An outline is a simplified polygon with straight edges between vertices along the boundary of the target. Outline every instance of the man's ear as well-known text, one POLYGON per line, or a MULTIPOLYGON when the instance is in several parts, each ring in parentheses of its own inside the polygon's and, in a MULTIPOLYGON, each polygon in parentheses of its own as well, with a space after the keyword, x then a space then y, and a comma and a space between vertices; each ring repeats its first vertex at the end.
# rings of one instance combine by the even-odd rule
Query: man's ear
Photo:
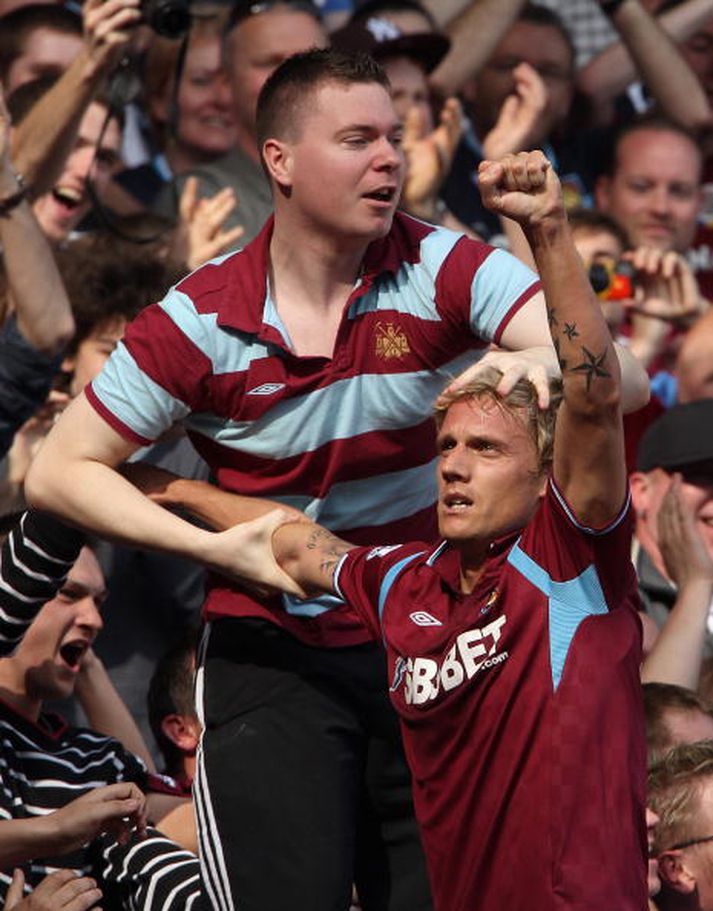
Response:
POLYGON ((293 158, 289 144, 274 138, 270 138, 265 141, 262 148, 262 156, 269 174, 272 178, 283 191, 289 191, 292 183, 292 168, 293 158))
POLYGON ((644 518, 649 504, 650 480, 646 473, 637 471, 630 475, 630 483, 632 502, 636 515, 644 518))
POLYGON ((688 864, 682 850, 669 850, 661 853, 658 857, 659 872, 660 877, 676 891, 685 894, 692 894, 696 888, 696 879, 688 864))
POLYGON ((164 736, 178 747, 183 753, 190 754, 195 753, 200 737, 200 727, 197 721, 191 717, 175 713, 165 716, 161 721, 161 729, 164 736))

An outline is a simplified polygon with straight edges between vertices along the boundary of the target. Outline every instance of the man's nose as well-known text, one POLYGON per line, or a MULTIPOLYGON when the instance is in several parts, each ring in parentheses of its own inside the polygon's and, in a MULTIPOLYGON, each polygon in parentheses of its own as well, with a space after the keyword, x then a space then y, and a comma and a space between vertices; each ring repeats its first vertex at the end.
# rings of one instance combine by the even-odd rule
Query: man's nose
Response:
POLYGON ((79 603, 75 621, 76 625, 82 627, 94 635, 98 634, 103 627, 103 620, 101 616, 99 602, 95 596, 88 594, 79 603))

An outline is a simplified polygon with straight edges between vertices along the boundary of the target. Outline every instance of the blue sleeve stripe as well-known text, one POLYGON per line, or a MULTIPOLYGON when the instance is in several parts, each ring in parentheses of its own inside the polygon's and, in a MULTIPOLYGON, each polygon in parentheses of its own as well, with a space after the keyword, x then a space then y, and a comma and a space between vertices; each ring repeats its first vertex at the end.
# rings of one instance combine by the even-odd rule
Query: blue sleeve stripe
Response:
POLYGON ((382 624, 382 618, 386 600, 391 589, 399 573, 410 563, 415 559, 423 555, 426 551, 421 551, 406 557, 395 564, 388 570, 382 582, 379 594, 378 609, 378 617, 380 625, 382 624))

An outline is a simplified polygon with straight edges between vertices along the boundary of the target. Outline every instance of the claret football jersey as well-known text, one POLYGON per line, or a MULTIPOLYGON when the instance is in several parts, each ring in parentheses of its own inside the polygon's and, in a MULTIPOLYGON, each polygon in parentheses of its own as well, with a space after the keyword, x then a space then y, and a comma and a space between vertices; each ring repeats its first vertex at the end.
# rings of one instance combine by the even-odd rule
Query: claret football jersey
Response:
POLYGON ((414 785, 414 797, 438 911, 642 911, 646 906, 646 842, 644 820, 645 745, 639 674, 641 638, 634 573, 628 557, 631 527, 628 505, 606 530, 581 528, 553 483, 539 509, 521 533, 495 543, 475 591, 461 594, 459 554, 446 543, 354 548, 341 560, 337 575, 338 591, 384 641, 388 652, 391 698, 399 714, 414 785))

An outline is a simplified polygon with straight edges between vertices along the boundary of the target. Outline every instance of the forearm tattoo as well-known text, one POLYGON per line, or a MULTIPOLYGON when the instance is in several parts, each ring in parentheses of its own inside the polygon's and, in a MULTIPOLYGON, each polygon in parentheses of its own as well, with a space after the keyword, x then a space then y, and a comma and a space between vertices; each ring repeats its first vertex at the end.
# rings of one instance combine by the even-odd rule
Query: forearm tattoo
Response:
POLYGON ((571 373, 579 374, 585 376, 587 392, 589 391, 593 381, 599 378, 610 378, 611 374, 605 367, 607 352, 606 348, 600 355, 591 351, 583 344, 580 349, 582 361, 571 366, 574 344, 570 345, 570 350, 566 358, 562 351, 562 337, 566 337, 568 343, 574 343, 575 339, 581 337, 576 322, 565 322, 562 331, 562 336, 555 336, 555 328, 560 325, 554 308, 547 307, 547 314, 548 321, 559 366, 563 374, 567 369, 571 373))
POLYGON ((349 544, 340 539, 325 528, 317 528, 309 534, 305 546, 307 550, 317 552, 320 558, 319 568, 322 575, 332 581, 336 567, 342 557, 353 547, 349 544))

